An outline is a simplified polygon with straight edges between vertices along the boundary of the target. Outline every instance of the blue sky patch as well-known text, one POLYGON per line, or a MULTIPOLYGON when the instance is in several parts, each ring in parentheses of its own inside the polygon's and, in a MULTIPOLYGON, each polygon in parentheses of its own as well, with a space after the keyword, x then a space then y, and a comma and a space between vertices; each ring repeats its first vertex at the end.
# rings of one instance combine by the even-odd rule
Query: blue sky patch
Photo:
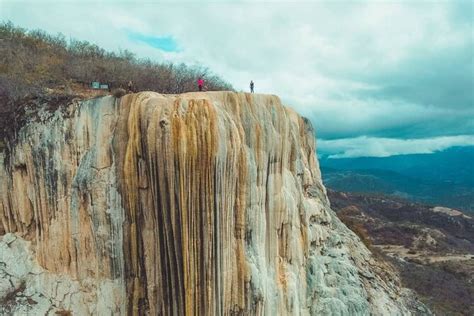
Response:
POLYGON ((180 50, 177 43, 172 36, 155 36, 134 32, 128 32, 128 38, 135 42, 141 42, 146 44, 152 47, 162 50, 166 52, 176 52, 180 50))

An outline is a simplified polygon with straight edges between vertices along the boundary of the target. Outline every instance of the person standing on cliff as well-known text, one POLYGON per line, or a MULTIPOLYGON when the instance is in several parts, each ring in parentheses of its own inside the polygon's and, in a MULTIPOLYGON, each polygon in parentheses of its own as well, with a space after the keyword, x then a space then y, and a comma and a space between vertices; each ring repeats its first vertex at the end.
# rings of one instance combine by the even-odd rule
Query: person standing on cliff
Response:
POLYGON ((251 80, 250 85, 250 89, 251 93, 254 93, 254 84, 253 80, 251 80))
POLYGON ((204 80, 201 78, 203 77, 199 77, 198 82, 197 80, 199 91, 203 91, 202 90, 204 84, 204 80))

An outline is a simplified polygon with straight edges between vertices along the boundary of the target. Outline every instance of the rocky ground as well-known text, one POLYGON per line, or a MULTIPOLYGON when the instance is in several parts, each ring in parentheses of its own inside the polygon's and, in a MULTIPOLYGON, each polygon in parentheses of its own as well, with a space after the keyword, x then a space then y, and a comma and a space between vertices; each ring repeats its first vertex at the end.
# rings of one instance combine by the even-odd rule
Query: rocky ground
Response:
POLYGON ((400 272, 403 285, 416 291, 420 299, 430 307, 438 315, 474 315, 474 251, 474 221, 472 217, 459 211, 442 207, 434 207, 382 196, 347 193, 328 191, 332 207, 337 213, 339 218, 350 227, 379 258, 387 262, 400 272))

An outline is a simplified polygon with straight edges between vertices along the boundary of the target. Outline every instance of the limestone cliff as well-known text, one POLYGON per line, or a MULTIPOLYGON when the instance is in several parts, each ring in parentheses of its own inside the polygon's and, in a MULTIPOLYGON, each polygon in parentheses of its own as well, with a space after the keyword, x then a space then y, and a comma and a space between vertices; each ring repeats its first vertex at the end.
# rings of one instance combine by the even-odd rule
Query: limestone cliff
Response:
POLYGON ((359 239, 336 218, 329 206, 316 158, 314 134, 309 122, 290 109, 283 106, 275 96, 225 92, 191 93, 170 96, 145 91, 120 98, 106 97, 77 102, 52 113, 42 111, 21 130, 19 139, 8 154, 0 154, 0 236, 0 297, 4 311, 20 314, 26 312, 51 313, 71 311, 76 314, 185 315, 324 315, 409 314, 411 306, 393 274, 377 263, 359 239))

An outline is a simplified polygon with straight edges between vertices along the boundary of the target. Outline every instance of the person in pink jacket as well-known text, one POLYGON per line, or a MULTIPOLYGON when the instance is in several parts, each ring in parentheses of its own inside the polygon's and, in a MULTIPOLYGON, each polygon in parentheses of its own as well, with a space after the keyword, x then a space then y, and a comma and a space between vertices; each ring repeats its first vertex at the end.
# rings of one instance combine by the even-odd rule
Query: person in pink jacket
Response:
POLYGON ((204 81, 200 76, 197 82, 198 84, 199 91, 203 91, 202 90, 204 84, 204 81))

